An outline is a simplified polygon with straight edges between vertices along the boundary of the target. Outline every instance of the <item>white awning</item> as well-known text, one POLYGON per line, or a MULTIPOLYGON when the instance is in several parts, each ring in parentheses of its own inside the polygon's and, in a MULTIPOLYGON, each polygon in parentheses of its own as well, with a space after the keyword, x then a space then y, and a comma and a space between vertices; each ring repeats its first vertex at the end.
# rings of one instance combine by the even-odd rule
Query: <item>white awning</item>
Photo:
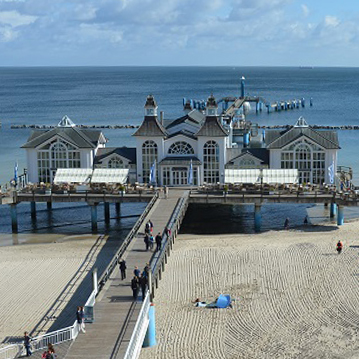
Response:
POLYGON ((263 183, 267 183, 268 184, 272 183, 289 184, 293 184, 298 183, 298 170, 296 169, 263 169, 263 183))
POLYGON ((242 183, 252 183, 250 184, 258 183, 269 184, 273 183, 290 184, 298 183, 298 169, 264 169, 262 170, 258 169, 225 169, 225 183, 231 184, 242 183))
POLYGON ((253 184, 259 182, 260 184, 260 170, 258 169, 225 169, 225 183, 249 183, 253 184))
POLYGON ((90 178, 92 174, 92 169, 86 168, 58 168, 54 180, 55 185, 56 184, 63 183, 89 183, 90 178))
POLYGON ((92 183, 108 183, 125 184, 127 180, 129 169, 113 169, 105 168, 107 169, 99 168, 94 170, 92 175, 91 182, 92 183))

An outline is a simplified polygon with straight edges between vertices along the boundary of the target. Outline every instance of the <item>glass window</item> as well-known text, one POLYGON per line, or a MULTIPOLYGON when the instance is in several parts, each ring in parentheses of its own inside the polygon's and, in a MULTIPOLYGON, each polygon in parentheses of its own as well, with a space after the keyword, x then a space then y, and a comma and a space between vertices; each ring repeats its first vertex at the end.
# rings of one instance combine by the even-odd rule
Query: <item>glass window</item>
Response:
POLYGON ((219 168, 219 145, 214 141, 209 141, 204 144, 203 150, 203 160, 204 176, 203 180, 207 183, 216 183, 220 181, 219 168))
POLYGON ((125 168, 125 164, 124 163, 121 159, 117 158, 113 158, 108 161, 108 168, 125 168))
POLYGON ((179 141, 171 145, 168 152, 170 154, 183 155, 194 154, 194 150, 192 146, 188 143, 183 141, 179 141))
MULTIPOLYGON (((150 140, 143 142, 142 149, 142 160, 143 170, 142 174, 144 183, 149 183, 150 173, 151 166, 152 166, 155 161, 157 164, 157 156, 158 152, 157 145, 154 141, 150 140)), ((158 170, 156 175, 158 176, 158 170)))

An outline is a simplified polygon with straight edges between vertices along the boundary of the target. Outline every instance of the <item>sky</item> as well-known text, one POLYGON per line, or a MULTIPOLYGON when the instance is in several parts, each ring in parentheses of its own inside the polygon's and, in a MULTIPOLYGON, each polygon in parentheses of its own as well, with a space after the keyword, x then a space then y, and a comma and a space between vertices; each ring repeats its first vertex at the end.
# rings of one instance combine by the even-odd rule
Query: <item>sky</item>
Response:
POLYGON ((293 0, 71 0, 0 0, 0 66, 230 66, 330 66, 357 67, 359 56, 359 0, 342 0, 338 1, 322 0, 301 1, 293 0))

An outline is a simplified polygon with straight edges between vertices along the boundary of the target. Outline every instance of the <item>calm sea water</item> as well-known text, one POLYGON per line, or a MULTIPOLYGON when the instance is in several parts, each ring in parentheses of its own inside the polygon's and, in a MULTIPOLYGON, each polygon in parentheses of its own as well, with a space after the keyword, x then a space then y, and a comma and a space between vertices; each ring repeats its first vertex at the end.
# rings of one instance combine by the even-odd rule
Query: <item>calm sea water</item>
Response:
MULTIPOLYGON (((154 94, 159 106, 159 111, 165 111, 165 118, 175 118, 182 115, 182 97, 205 100, 211 92, 218 99, 224 96, 239 95, 240 79, 243 74, 246 78, 246 94, 261 96, 272 102, 304 97, 308 100, 312 96, 315 106, 268 114, 264 111, 258 115, 253 112, 248 117, 251 121, 266 125, 283 124, 294 124, 299 116, 304 116, 309 124, 330 125, 359 125, 359 68, 317 68, 311 69, 289 68, 241 67, 114 67, 72 67, 62 68, 40 67, 38 68, 0 68, 0 121, 2 125, 0 132, 0 183, 4 183, 13 177, 14 162, 18 160, 20 172, 26 165, 25 151, 19 147, 26 142, 30 130, 10 130, 10 124, 37 124, 56 125, 66 113, 76 124, 132 124, 137 125, 141 123, 143 116, 143 105, 148 94, 154 94)), ((339 138, 342 149, 339 154, 339 164, 353 167, 355 180, 359 185, 359 131, 339 131, 339 138)), ((109 141, 108 146, 135 146, 131 135, 134 130, 103 130, 109 141)), ((8 209, 3 205, 0 209, 0 232, 9 232, 8 209)), ((57 208, 54 219, 61 228, 61 223, 67 223, 65 212, 70 210, 57 208)), ((19 223, 28 223, 20 229, 24 231, 35 231, 28 219, 23 221, 19 223)), ((279 222, 264 219, 263 226, 268 229, 273 225, 278 226, 279 222)), ((81 218, 83 211, 79 210, 76 215, 81 220, 88 220, 87 215, 81 218)), ((29 218, 28 208, 24 207, 23 218, 29 218)), ((54 227, 47 222, 43 227, 47 230, 54 227)), ((129 213, 141 210, 130 208, 129 213)))

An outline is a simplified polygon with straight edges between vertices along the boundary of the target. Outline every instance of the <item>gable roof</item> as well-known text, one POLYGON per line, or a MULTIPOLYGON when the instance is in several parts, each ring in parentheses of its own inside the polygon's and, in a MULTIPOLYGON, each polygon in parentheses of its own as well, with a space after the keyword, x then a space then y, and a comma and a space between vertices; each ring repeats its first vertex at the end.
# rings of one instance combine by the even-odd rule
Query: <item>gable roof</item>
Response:
POLYGON ((106 158, 114 154, 116 154, 129 160, 131 164, 136 164, 136 148, 122 147, 116 147, 118 148, 112 147, 113 148, 109 147, 105 148, 99 148, 95 157, 94 164, 101 162, 106 158))
POLYGON ((192 110, 192 111, 185 115, 177 119, 176 119, 166 126, 166 129, 170 129, 174 127, 183 123, 189 124, 195 126, 199 128, 201 123, 204 121, 205 117, 202 113, 197 110, 192 110))
POLYGON ((137 130, 132 136, 159 136, 164 137, 162 136, 167 136, 167 133, 165 129, 159 122, 157 119, 157 116, 145 116, 143 121, 139 128, 137 130))
POLYGON ((98 130, 80 129, 73 127, 56 127, 49 130, 36 130, 31 132, 27 142, 20 148, 35 148, 39 146, 52 138, 56 136, 60 137, 79 148, 96 148, 99 141, 102 135, 102 132, 98 130))
MULTIPOLYGON (((231 153, 229 153, 229 156, 232 155, 228 161, 227 163, 231 163, 236 160, 242 157, 249 156, 253 157, 258 160, 264 164, 269 164, 269 151, 265 148, 246 148, 240 150, 242 151, 239 155, 237 151, 231 151, 231 153)), ((232 149, 234 150, 238 150, 239 149, 232 149)))
POLYGON ((326 149, 340 149, 337 132, 328 130, 323 131, 315 130, 311 127, 292 127, 285 130, 270 130, 266 131, 265 136, 265 141, 268 149, 278 149, 282 148, 298 139, 303 136, 308 138, 322 147, 326 149))
POLYGON ((219 121, 219 118, 216 116, 207 116, 204 123, 200 129, 196 134, 196 136, 218 137, 221 137, 228 136, 228 132, 227 132, 219 121))

